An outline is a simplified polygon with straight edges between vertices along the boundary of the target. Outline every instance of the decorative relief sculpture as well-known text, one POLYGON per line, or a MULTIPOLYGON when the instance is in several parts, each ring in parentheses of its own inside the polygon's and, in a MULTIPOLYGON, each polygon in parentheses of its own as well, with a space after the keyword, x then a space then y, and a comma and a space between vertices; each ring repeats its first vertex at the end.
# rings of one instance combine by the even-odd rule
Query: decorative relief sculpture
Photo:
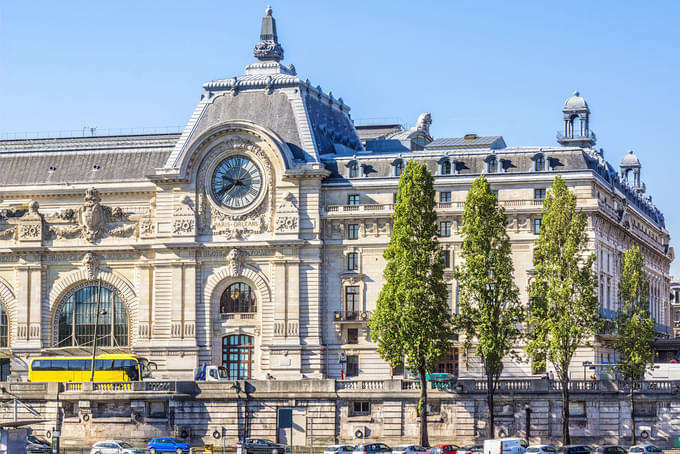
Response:
POLYGON ((423 132, 428 135, 430 134, 429 128, 432 123, 431 113, 427 112, 419 115, 417 120, 416 129, 423 132))
POLYGON ((173 234, 180 236, 189 235, 193 235, 195 231, 195 213, 192 207, 192 200, 187 196, 185 196, 180 199, 180 205, 175 209, 173 217, 173 234))
POLYGON ((19 230, 18 233, 19 240, 26 241, 42 241, 43 219, 38 210, 39 206, 38 201, 33 201, 29 203, 28 212, 19 218, 17 222, 19 230))
POLYGON ((101 204, 101 198, 97 189, 89 188, 86 192, 82 206, 75 210, 69 208, 51 216, 52 224, 49 229, 53 236, 60 239, 80 238, 93 243, 105 236, 126 237, 134 235, 137 231, 137 223, 130 223, 128 215, 119 207, 111 207, 101 204), (67 221, 72 225, 58 225, 57 221, 67 221))
POLYGON ((0 240, 4 240, 15 239, 16 237, 16 227, 10 227, 0 231, 0 240))
POLYGON ((198 181, 201 182, 197 196, 198 227, 200 233, 211 233, 215 235, 221 235, 229 239, 244 239, 254 234, 260 234, 273 229, 274 197, 274 184, 268 184, 265 197, 251 210, 245 213, 237 215, 229 214, 216 206, 206 192, 206 182, 210 181, 209 168, 209 163, 227 153, 236 151, 255 158, 262 164, 263 179, 273 180, 271 165, 264 151, 256 144, 240 136, 231 136, 218 145, 206 156, 198 174, 198 181))
POLYGON ((227 256, 228 272, 229 277, 236 277, 240 275, 244 260, 244 255, 238 248, 234 248, 229 251, 227 256))
POLYGON ((85 266, 87 274, 87 278, 91 281, 96 279, 98 274, 99 262, 97 255, 91 252, 87 252, 83 258, 82 263, 85 266))
POLYGON ((299 221, 299 212, 294 200, 294 196, 289 192, 285 195, 281 204, 277 207, 275 221, 275 228, 277 232, 286 233, 297 233, 299 221))
POLYGON ((149 207, 146 212, 142 217, 139 222, 139 229, 140 237, 144 238, 153 237, 155 233, 154 215, 156 204, 156 200, 153 196, 149 203, 149 207))

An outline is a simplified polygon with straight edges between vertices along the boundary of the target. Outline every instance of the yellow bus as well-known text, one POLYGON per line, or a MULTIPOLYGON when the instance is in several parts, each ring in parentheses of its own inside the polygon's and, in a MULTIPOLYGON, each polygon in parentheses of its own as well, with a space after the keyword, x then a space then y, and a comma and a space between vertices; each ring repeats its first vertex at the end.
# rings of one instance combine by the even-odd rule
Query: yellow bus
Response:
MULTIPOLYGON (((90 382, 92 357, 82 356, 66 356, 58 357, 40 357, 30 360, 28 382, 90 382)), ((117 382, 140 381, 143 376, 144 366, 136 356, 128 354, 102 354, 95 357, 95 365, 94 382, 117 382)))

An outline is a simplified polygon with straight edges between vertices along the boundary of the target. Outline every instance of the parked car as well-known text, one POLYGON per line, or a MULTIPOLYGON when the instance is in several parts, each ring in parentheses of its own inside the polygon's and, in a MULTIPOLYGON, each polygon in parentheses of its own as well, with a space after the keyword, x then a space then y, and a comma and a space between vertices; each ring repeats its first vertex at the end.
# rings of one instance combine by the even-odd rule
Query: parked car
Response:
POLYGON ((52 453, 51 444, 46 441, 37 438, 34 436, 30 435, 27 437, 26 454, 47 454, 52 453))
POLYGON ((250 438, 246 438, 245 440, 236 444, 237 451, 240 447, 243 451, 243 454, 285 454, 286 446, 266 439, 250 438))
POLYGON ((630 447, 628 451, 629 454, 662 454, 665 452, 654 445, 648 444, 641 444, 630 447))
POLYGON ((92 447, 90 454, 144 454, 146 450, 135 448, 125 441, 117 440, 106 440, 95 443, 92 447))
POLYGON ((418 445, 401 445, 396 447, 392 449, 392 454, 428 454, 428 449, 422 446, 418 445))
POLYGON ((372 443, 370 444, 361 444, 356 446, 352 454, 392 454, 392 449, 385 444, 381 443, 372 443))
POLYGON ((596 447, 589 453, 592 454, 626 454, 626 450, 622 447, 614 445, 604 445, 606 446, 596 447))
POLYGON ((459 446, 450 444, 437 444, 430 448, 429 454, 457 454, 457 451, 461 449, 459 446))
POLYGON ((553 454, 557 452, 557 448, 551 445, 532 445, 527 448, 526 453, 529 454, 553 454))
POLYGON ((457 454, 478 454, 483 452, 483 445, 469 445, 461 449, 457 450, 457 454))
POLYGON ((483 450, 483 454, 525 454, 528 444, 524 439, 518 438, 500 438, 498 439, 489 439, 484 441, 483 450))
POLYGON ((324 450, 324 454, 348 454, 354 451, 354 446, 348 445, 332 445, 328 447, 324 450))
POLYGON ((558 451, 559 454, 589 454, 592 450, 590 446, 584 445, 568 445, 560 448, 558 451))
POLYGON ((170 437, 158 437, 150 439, 147 448, 150 454, 163 453, 171 453, 182 454, 189 453, 191 448, 189 444, 177 441, 170 437))

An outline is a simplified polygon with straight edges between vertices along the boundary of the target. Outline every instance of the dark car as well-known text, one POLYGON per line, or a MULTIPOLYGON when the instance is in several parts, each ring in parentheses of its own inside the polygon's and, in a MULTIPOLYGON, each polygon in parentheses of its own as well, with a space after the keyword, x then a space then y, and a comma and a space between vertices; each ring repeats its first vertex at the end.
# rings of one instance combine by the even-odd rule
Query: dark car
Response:
POLYGON ((430 454, 456 454, 459 449, 461 449, 459 446, 450 444, 436 444, 430 448, 430 454))
POLYGON ((590 446, 584 445, 568 445, 560 448, 558 452, 560 454, 589 454, 592 450, 590 446))
POLYGON ((45 454, 53 452, 51 446, 47 441, 42 440, 31 435, 27 436, 26 454, 45 454))
POLYGON ((478 454, 483 452, 483 445, 470 445, 463 448, 457 450, 457 454, 478 454))
POLYGON ((147 449, 150 454, 163 453, 173 453, 180 454, 189 453, 191 448, 189 444, 185 443, 179 442, 170 437, 158 437, 150 440, 147 446, 147 449))
POLYGON ((392 449, 387 445, 383 443, 371 443, 369 444, 361 444, 356 446, 352 454, 392 454, 392 449))
POLYGON ((614 445, 604 445, 606 446, 596 447, 591 450, 590 454, 626 454, 626 450, 623 447, 614 445))
POLYGON ((248 438, 243 441, 236 444, 237 452, 240 448, 243 454, 285 454, 286 449, 286 445, 279 444, 267 439, 248 438))

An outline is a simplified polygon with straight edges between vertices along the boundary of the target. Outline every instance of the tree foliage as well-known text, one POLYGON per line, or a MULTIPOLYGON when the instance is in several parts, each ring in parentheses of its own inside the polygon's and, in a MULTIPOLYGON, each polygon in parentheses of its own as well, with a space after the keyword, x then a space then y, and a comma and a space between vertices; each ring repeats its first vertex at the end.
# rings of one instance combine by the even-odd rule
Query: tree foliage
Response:
POLYGON ((443 266, 437 234, 437 215, 434 209, 434 178, 423 163, 408 161, 400 179, 393 219, 393 230, 389 244, 383 254, 387 262, 384 272, 384 283, 377 301, 377 306, 369 325, 373 340, 377 342, 377 350, 381 357, 395 366, 402 365, 405 358, 408 369, 419 372, 421 384, 421 398, 419 404, 421 423, 421 445, 428 446, 426 411, 427 398, 426 373, 433 370, 442 356, 449 352, 451 345, 452 327, 451 312, 447 302, 447 289, 443 279, 443 266))
POLYGON ((577 347, 588 344, 600 327, 599 307, 596 295, 597 279, 593 271, 594 255, 588 252, 587 219, 584 213, 576 211, 576 196, 569 191, 563 179, 557 175, 543 205, 541 229, 534 246, 534 274, 530 289, 529 339, 527 350, 533 361, 540 366, 545 366, 546 359, 553 364, 562 390, 562 416, 563 444, 570 444, 569 423, 569 380, 568 369, 577 347))
POLYGON ((465 261, 456 269, 456 276, 460 284, 459 314, 456 318, 455 326, 465 333, 466 350, 476 339, 476 354, 481 358, 487 378, 488 428, 488 437, 494 438, 493 398, 499 378, 503 370, 503 358, 513 352, 513 347, 521 336, 520 324, 524 319, 525 310, 520 303, 517 287, 514 283, 510 241, 506 231, 507 220, 503 208, 498 206, 496 197, 483 174, 475 180, 467 195, 462 220, 462 232, 463 238, 461 258, 465 261))
POLYGON ((619 358, 617 362, 617 370, 627 378, 630 386, 629 391, 632 443, 635 444, 635 431, 633 414, 634 410, 633 392, 634 388, 634 382, 644 375, 646 369, 653 364, 653 344, 656 336, 655 331, 655 322, 650 318, 649 303, 649 284, 644 267, 644 259, 640 250, 636 245, 624 252, 620 280, 618 285, 620 306, 617 315, 617 339, 615 343, 615 348, 619 353, 619 358))

